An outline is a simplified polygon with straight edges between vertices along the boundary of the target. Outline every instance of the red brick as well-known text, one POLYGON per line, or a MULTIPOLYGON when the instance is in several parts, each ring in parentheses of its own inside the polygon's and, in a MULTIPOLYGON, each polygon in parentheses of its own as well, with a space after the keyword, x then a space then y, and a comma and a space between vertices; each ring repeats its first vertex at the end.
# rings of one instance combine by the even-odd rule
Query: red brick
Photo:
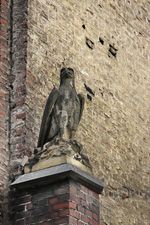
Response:
POLYGON ((59 216, 62 217, 69 216, 69 209, 64 209, 59 211, 59 216))
MULTIPOLYGON (((79 212, 83 213, 84 214, 86 209, 84 208, 86 207, 84 207, 79 204, 77 208, 79 212)), ((92 213, 91 212, 91 214, 92 214, 92 213)))
POLYGON ((84 225, 86 224, 82 221, 78 221, 78 225, 84 225))
POLYGON ((69 202, 69 208, 72 209, 77 209, 77 204, 74 202, 69 202))
POLYGON ((89 221, 88 215, 81 215, 81 221, 85 222, 86 223, 90 222, 89 221))
MULTIPOLYGON (((66 224, 68 224, 69 218, 67 217, 65 218, 57 218, 53 220, 53 225, 66 224)), ((75 225, 76 225, 76 224, 75 223, 75 225)))
POLYGON ((70 209, 70 214, 71 216, 76 218, 79 219, 80 219, 81 215, 79 214, 81 213, 76 210, 70 209))
POLYGON ((99 216, 97 214, 93 213, 92 216, 93 219, 97 221, 99 221, 99 216))
POLYGON ((0 18, 0 24, 4 24, 4 25, 8 24, 8 21, 6 19, 0 18))
POLYGON ((0 111, 0 118, 2 118, 7 114, 5 112, 0 111))
POLYGON ((99 225, 99 222, 93 220, 91 224, 92 225, 99 225))
POLYGON ((53 204, 53 209, 57 209, 55 210, 60 209, 64 209, 69 207, 69 202, 65 202, 63 203, 58 203, 54 205, 53 204))
POLYGON ((26 116, 26 112, 21 112, 17 114, 16 113, 16 117, 17 119, 21 119, 25 120, 26 116))

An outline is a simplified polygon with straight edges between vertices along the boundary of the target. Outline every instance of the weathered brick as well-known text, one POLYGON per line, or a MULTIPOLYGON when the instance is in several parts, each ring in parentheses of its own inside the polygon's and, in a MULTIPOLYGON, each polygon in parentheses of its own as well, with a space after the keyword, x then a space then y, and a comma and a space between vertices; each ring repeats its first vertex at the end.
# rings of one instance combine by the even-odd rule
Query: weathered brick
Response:
POLYGON ((53 207, 55 210, 64 209, 69 207, 69 202, 64 202, 62 203, 57 203, 54 205, 53 206, 53 207))
POLYGON ((77 225, 78 224, 78 220, 75 218, 71 216, 69 218, 69 225, 77 225))
POLYGON ((53 197, 49 199, 49 204, 53 204, 51 205, 58 203, 59 202, 58 197, 53 197))
MULTIPOLYGON (((87 215, 81 215, 81 221, 85 222, 86 223, 90 222, 89 221, 89 219, 87 215)), ((92 220, 92 222, 93 222, 93 221, 92 220)))
POLYGON ((17 220, 15 224, 18 225, 25 225, 25 220, 23 219, 19 219, 21 220, 17 220))
POLYGON ((80 219, 81 215, 79 211, 71 209, 70 210, 70 215, 75 218, 78 219, 80 219))
POLYGON ((75 202, 70 202, 69 200, 69 208, 72 209, 77 209, 77 203, 75 202))

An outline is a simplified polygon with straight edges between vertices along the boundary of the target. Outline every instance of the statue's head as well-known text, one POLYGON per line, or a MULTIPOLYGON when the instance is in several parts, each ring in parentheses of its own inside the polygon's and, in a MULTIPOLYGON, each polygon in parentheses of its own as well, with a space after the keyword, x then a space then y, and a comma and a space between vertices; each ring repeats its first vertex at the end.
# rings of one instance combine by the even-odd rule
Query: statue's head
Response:
POLYGON ((71 68, 62 68, 60 72, 60 76, 61 80, 71 78, 69 79, 74 79, 75 77, 74 70, 71 68))

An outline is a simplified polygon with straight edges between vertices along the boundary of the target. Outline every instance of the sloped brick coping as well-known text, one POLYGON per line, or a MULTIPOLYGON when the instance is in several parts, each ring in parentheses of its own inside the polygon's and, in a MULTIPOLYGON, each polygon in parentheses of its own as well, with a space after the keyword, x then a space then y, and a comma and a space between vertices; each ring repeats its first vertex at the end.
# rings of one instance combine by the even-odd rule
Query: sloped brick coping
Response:
POLYGON ((70 178, 80 183, 98 194, 100 194, 102 191, 104 187, 104 186, 103 182, 93 176, 88 174, 88 173, 82 171, 78 168, 70 164, 62 164, 64 165, 60 165, 53 167, 49 168, 38 171, 25 174, 16 179, 10 186, 19 189, 23 189, 35 186, 43 185, 60 181, 70 178))

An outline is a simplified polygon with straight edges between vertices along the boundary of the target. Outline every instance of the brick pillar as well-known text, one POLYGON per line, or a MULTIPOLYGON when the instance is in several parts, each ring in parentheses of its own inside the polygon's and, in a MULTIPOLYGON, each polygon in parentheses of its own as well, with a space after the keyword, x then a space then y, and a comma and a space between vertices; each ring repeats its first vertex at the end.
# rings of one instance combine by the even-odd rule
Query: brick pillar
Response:
POLYGON ((9 1, 7 0, 0 0, 0 225, 2 224, 2 225, 6 224, 7 216, 7 199, 8 177, 9 152, 8 145, 9 147, 9 131, 8 131, 10 119, 9 121, 9 83, 8 79, 9 67, 9 34, 8 30, 9 26, 9 1))
POLYGON ((99 195, 103 188, 103 184, 92 176, 78 169, 74 166, 67 164, 63 164, 65 165, 61 165, 24 175, 19 178, 12 184, 13 192, 13 225, 58 225, 62 224, 67 225, 100 225, 100 210, 99 195))

